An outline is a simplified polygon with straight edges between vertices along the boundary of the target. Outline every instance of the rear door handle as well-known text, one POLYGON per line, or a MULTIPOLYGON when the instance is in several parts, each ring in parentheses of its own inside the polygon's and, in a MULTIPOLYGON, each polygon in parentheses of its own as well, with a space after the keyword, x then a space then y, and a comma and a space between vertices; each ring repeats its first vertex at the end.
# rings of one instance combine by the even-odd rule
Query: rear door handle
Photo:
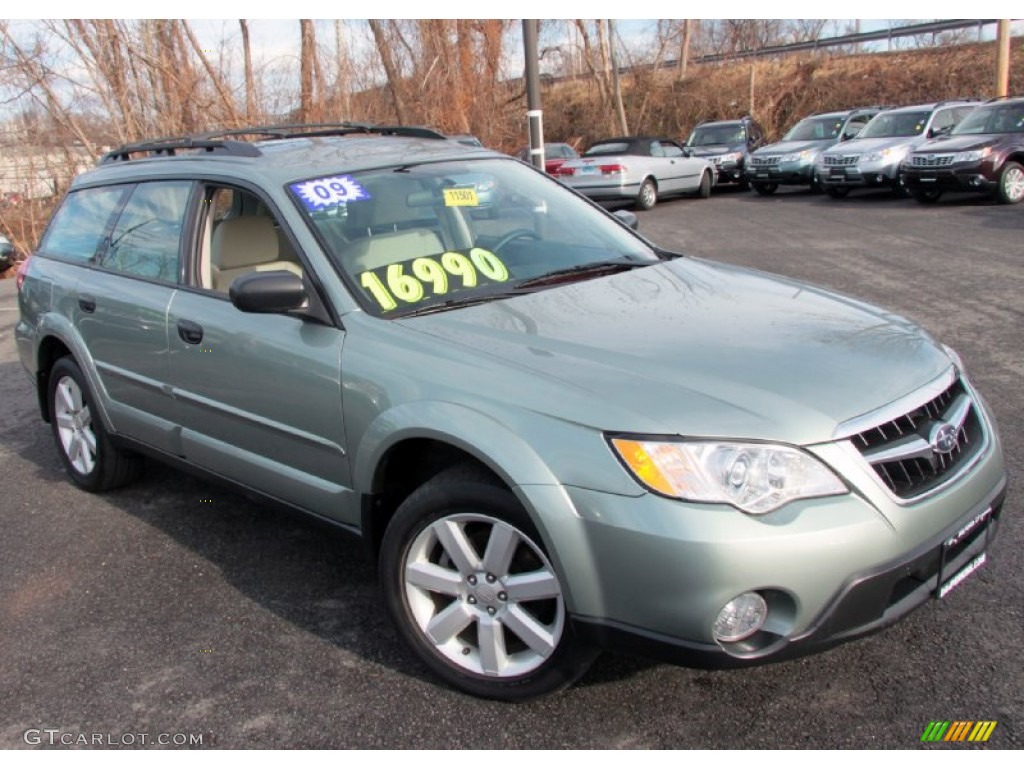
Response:
POLYGON ((203 338, 203 328, 198 323, 183 319, 178 321, 177 328, 179 337, 185 342, 189 344, 200 344, 203 338))
POLYGON ((96 308, 96 299, 90 295, 81 295, 78 300, 78 303, 82 311, 86 313, 93 313, 96 308))

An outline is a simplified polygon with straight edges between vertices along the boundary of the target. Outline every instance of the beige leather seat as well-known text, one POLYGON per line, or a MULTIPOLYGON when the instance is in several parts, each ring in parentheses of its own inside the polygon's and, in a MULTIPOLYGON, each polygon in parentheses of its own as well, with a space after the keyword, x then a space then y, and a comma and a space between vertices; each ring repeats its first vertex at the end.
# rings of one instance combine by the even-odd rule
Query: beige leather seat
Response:
POLYGON ((343 259, 351 273, 356 274, 392 263, 441 253, 446 249, 437 232, 427 227, 407 228, 409 223, 425 219, 437 219, 431 208, 410 207, 408 201, 410 187, 405 180, 395 181, 387 180, 367 187, 370 199, 350 203, 348 229, 356 238, 344 248, 343 259))
POLYGON ((211 252, 211 273, 213 288, 218 291, 227 292, 232 282, 239 276, 251 273, 278 270, 286 270, 302 277, 302 268, 297 262, 280 259, 278 234, 271 219, 264 217, 250 217, 229 218, 220 222, 213 233, 211 252))

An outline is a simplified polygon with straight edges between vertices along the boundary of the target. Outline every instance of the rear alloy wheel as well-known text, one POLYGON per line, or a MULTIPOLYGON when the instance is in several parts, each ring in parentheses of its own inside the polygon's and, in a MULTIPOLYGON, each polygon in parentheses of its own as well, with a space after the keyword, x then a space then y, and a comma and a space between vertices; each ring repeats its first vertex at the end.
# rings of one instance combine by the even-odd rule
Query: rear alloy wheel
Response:
POLYGON ((931 204, 937 202, 942 195, 942 191, 935 189, 919 189, 912 189, 911 194, 917 202, 925 204, 931 204))
POLYGON ((825 186, 825 192, 830 198, 837 199, 844 198, 851 192, 849 187, 839 185, 841 186, 825 186))
POLYGON ((706 199, 710 198, 712 189, 712 178, 710 172, 705 171, 702 176, 698 191, 698 196, 701 198, 706 199))
POLYGON ((567 687, 585 671, 599 651, 576 641, 569 622, 561 582, 528 517, 514 495, 483 472, 469 465, 442 472, 415 491, 402 503, 386 530, 381 552, 381 579, 390 612, 404 638, 429 667, 449 684, 473 695, 510 701, 531 699, 567 687))
POLYGON ((752 185, 755 192, 763 196, 769 196, 774 194, 778 188, 778 183, 753 183, 752 185))
POLYGON ((655 182, 652 178, 648 177, 641 183, 636 200, 636 207, 640 210, 650 210, 656 205, 658 196, 657 187, 655 182))
POLYGON ((104 491, 127 483, 136 478, 141 470, 141 459, 137 455, 120 450, 111 441, 95 408, 94 401, 83 374, 72 358, 63 356, 52 368, 49 375, 49 403, 51 426, 64 466, 76 484, 89 491, 104 491))
POLYGON ((1024 169, 1019 163, 1010 161, 1005 164, 1000 175, 997 198, 1002 204, 1016 204, 1024 200, 1024 169))

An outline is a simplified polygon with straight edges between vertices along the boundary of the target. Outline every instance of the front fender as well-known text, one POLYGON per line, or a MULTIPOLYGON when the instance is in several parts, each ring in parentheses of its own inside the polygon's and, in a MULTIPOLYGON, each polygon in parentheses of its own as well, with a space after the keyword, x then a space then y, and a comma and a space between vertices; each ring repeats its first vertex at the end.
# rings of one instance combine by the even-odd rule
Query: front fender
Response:
POLYGON ((419 438, 434 439, 454 446, 471 455, 493 471, 510 487, 522 485, 560 485, 559 481, 549 467, 528 442, 497 420, 465 405, 439 401, 415 401, 402 404, 381 413, 370 423, 355 448, 353 474, 355 490, 365 493, 371 492, 376 468, 391 447, 405 440, 419 438))

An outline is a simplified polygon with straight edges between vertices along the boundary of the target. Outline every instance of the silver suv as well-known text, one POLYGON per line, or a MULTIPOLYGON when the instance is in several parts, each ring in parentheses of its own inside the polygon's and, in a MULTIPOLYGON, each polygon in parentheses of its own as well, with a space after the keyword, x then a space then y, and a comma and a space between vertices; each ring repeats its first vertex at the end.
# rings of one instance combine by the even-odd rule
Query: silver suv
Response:
POLYGON ((873 118, 854 139, 821 154, 818 166, 818 175, 825 192, 832 198, 845 197, 854 187, 888 187, 900 198, 909 195, 899 173, 900 165, 910 152, 930 139, 948 134, 965 117, 977 107, 977 100, 952 100, 886 110, 873 118))
POLYGON ((612 216, 538 170, 490 150, 467 147, 423 129, 344 126, 247 130, 123 147, 74 182, 22 274, 16 340, 67 474, 86 491, 104 491, 136 478, 142 453, 295 507, 360 536, 379 559, 382 592, 401 637, 443 680, 471 694, 506 699, 531 698, 570 685, 603 647, 627 648, 695 665, 745 666, 812 652, 881 628, 932 598, 942 598, 985 562, 1002 508, 1006 475, 995 425, 955 353, 903 318, 811 286, 662 250, 633 231, 634 215, 612 216), (494 193, 488 218, 471 216, 481 197, 466 177, 485 177, 494 193))

